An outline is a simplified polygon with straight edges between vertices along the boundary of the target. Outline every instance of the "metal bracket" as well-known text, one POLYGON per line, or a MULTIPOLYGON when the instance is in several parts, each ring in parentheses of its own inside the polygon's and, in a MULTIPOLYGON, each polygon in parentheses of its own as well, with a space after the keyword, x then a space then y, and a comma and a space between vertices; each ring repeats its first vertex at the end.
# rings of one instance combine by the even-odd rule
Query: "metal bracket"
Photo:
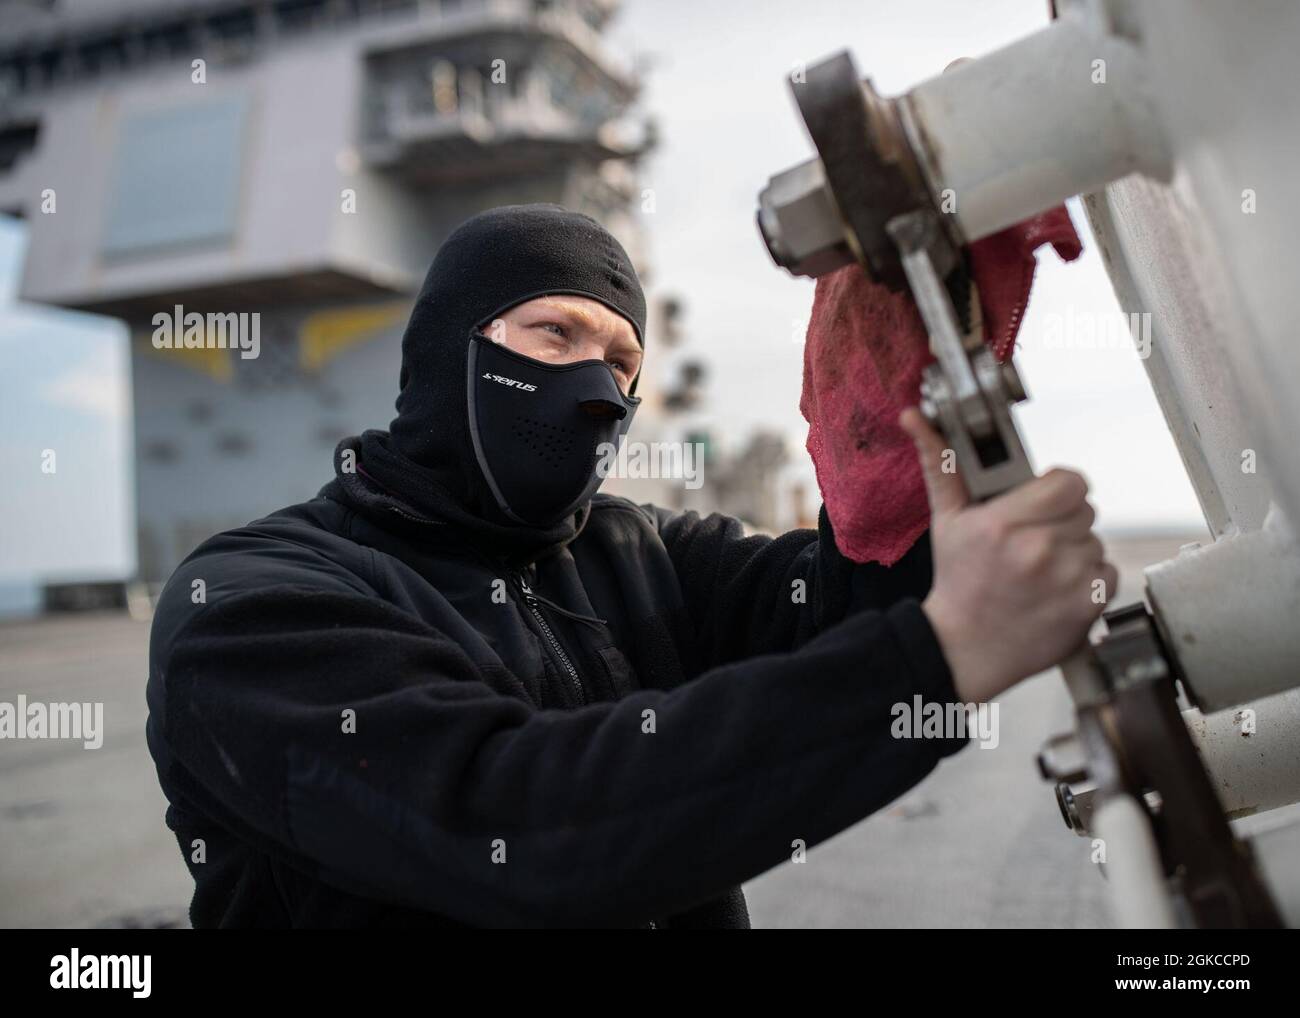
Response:
POLYGON ((930 338, 931 349, 937 362, 926 367, 921 382, 922 412, 940 428, 953 449, 959 471, 973 500, 985 501, 1035 476, 1009 410, 1012 404, 1026 399, 1023 387, 1011 361, 1000 365, 983 340, 981 328, 963 330, 943 277, 960 263, 960 256, 932 210, 918 210, 895 217, 886 227, 901 252, 903 268, 930 338))

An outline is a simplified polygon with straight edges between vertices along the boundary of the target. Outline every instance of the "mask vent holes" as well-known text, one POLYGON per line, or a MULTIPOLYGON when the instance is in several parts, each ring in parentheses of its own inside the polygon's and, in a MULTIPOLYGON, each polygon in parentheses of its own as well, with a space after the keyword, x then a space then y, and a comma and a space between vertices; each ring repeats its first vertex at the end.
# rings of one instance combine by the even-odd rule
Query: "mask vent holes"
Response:
POLYGON ((525 417, 518 416, 514 418, 512 429, 514 437, 549 466, 557 468, 562 467, 567 462, 574 445, 574 433, 572 429, 525 417))

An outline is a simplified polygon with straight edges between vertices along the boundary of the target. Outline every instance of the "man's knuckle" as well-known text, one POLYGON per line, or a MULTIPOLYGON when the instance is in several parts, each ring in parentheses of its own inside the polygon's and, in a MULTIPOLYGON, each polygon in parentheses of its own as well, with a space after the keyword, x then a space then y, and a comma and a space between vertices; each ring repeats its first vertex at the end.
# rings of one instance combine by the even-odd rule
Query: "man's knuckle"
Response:
POLYGON ((1054 558, 1054 542, 1050 533, 1037 530, 1032 530, 1019 537, 1017 555, 1022 567, 1028 574, 1035 575, 1041 573, 1050 565, 1054 558))
POLYGON ((1088 489, 1086 483, 1079 474, 1069 471, 1061 470, 1054 479, 1053 489, 1051 497, 1055 505, 1067 509, 1081 504, 1085 501, 1088 489))
POLYGON ((976 519, 974 528, 981 539, 991 546, 999 547, 1003 546, 1010 535, 1011 529, 1010 525, 1002 513, 990 507, 989 511, 982 512, 976 519))
POLYGON ((1090 557, 1076 554, 1067 556, 1064 568, 1064 585, 1072 592, 1095 577, 1097 572, 1094 562, 1090 557))

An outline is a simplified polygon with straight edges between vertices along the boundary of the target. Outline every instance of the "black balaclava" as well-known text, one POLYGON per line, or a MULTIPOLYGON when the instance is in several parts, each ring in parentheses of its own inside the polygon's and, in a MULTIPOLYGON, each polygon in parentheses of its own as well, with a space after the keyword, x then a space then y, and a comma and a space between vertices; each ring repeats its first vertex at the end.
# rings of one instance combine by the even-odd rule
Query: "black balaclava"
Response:
MULTIPOLYGON (((644 347, 645 301, 637 275, 623 246, 594 219, 553 204, 501 206, 476 215, 457 228, 440 247, 417 298, 403 338, 398 413, 388 432, 368 431, 360 438, 359 472, 423 516, 451 525, 448 532, 508 558, 526 557, 571 539, 580 527, 591 491, 572 488, 577 503, 560 519, 551 519, 561 506, 528 497, 528 481, 505 471, 491 482, 480 464, 503 463, 502 455, 484 457, 483 436, 470 421, 475 406, 481 427, 490 429, 520 397, 554 396, 554 381, 574 406, 601 407, 594 419, 610 421, 609 440, 623 432, 637 401, 623 399, 607 366, 589 361, 573 365, 547 365, 475 337, 479 328, 514 305, 548 294, 574 294, 597 300, 629 320, 644 347), (476 364, 476 385, 469 377, 471 361, 476 364)), ((569 421, 526 412, 513 418, 517 439, 534 441, 547 456, 555 452, 555 438, 569 421)))

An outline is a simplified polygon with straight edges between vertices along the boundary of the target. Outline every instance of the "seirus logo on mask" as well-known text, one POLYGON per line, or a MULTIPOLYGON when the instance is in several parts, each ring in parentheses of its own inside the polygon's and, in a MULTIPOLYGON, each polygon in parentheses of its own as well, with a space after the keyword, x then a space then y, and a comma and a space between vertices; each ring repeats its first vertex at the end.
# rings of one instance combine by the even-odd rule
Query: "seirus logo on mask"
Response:
POLYGON ((511 519, 530 526, 549 526, 569 515, 590 499, 602 481, 599 450, 604 443, 615 443, 626 433, 641 399, 623 395, 611 367, 599 359, 554 365, 520 354, 472 330, 468 352, 468 417, 471 436, 478 464, 500 508, 511 519))
POLYGON ((516 380, 485 372, 482 377, 504 385, 512 386, 523 391, 536 391, 537 386, 532 384, 527 384, 516 380))

